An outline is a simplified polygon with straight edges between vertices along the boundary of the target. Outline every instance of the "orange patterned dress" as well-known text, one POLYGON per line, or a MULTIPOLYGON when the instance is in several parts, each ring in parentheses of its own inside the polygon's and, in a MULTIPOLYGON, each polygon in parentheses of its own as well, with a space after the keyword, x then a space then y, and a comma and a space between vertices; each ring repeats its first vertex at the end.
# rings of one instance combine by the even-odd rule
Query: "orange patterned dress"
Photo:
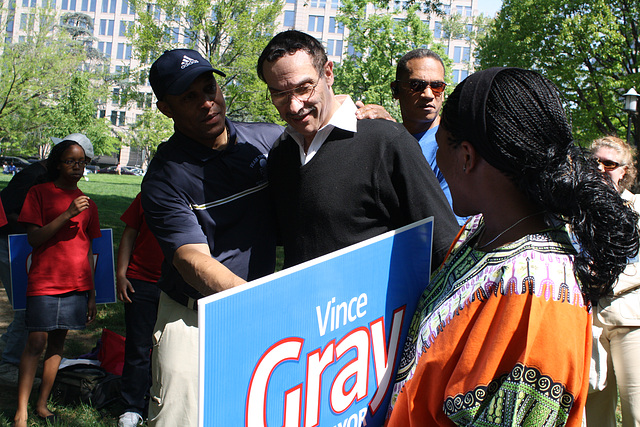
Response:
POLYGON ((387 420, 387 426, 521 426, 580 426, 588 387, 591 344, 591 309, 584 299, 573 272, 574 249, 564 228, 553 229, 529 236, 489 252, 474 250, 473 243, 484 226, 481 215, 469 221, 447 260, 433 275, 428 289, 422 295, 411 325, 400 363, 387 420))

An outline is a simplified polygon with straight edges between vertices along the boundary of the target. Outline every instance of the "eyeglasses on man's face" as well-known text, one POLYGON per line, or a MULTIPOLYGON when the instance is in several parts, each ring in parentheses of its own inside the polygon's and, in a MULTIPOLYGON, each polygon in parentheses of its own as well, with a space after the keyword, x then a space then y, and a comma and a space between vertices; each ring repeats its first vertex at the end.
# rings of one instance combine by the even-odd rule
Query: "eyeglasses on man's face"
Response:
POLYGON ((268 91, 268 95, 275 107, 281 107, 287 105, 290 101, 293 96, 301 102, 307 102, 315 92, 315 90, 319 83, 319 81, 314 84, 307 83, 297 87, 288 90, 277 92, 268 91))
POLYGON ((432 93, 436 97, 440 96, 444 91, 446 87, 446 83, 439 81, 435 81, 431 82, 419 79, 410 79, 406 81, 397 80, 396 83, 402 83, 407 84, 410 90, 415 93, 423 93, 427 87, 431 88, 432 93))
POLYGON ((78 161, 70 159, 66 159, 68 160, 63 160, 62 163, 68 166, 72 166, 76 165, 82 167, 83 167, 88 164, 86 160, 80 160, 78 161))
POLYGON ((608 172, 612 171, 619 167, 624 165, 619 163, 612 160, 603 159, 597 158, 598 161, 600 165, 602 165, 603 169, 608 172))

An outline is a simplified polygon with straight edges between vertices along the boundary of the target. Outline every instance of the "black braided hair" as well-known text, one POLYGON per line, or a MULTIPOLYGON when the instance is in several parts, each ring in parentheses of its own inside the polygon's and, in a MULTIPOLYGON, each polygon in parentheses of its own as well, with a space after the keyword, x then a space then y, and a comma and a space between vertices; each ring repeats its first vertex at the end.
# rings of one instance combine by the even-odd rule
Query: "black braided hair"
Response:
MULTIPOLYGON (((602 296, 608 293, 630 259, 637 254, 639 245, 638 214, 626 205, 616 190, 598 169, 597 162, 582 149, 574 144, 570 124, 563 109, 561 95, 553 84, 536 72, 519 69, 506 69, 495 76, 486 103, 486 134, 488 142, 498 148, 504 169, 500 168, 531 201, 543 207, 547 213, 545 220, 550 227, 559 220, 568 223, 582 248, 575 258, 574 273, 581 284, 584 296, 594 303, 602 296)), ((462 142, 461 129, 465 124, 457 112, 464 81, 456 87, 443 107, 442 124, 452 135, 450 143, 456 146, 462 142)))

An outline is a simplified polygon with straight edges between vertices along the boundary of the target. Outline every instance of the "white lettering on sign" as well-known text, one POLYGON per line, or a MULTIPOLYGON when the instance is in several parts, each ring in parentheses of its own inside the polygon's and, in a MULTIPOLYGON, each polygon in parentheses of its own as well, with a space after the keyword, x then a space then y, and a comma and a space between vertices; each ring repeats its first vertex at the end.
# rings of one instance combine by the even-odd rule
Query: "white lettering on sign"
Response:
POLYGON ((335 297, 328 301, 323 316, 321 307, 317 305, 316 310, 320 336, 324 336, 327 331, 327 327, 330 321, 330 332, 339 328, 341 323, 344 326, 366 315, 366 310, 362 310, 367 304, 367 297, 366 293, 362 293, 359 297, 353 297, 348 303, 345 301, 335 306, 335 297))
MULTIPOLYGON (((314 427, 319 425, 323 382, 330 381, 329 404, 333 412, 339 414, 347 411, 355 402, 360 401, 368 395, 369 362, 370 354, 373 354, 373 369, 376 375, 377 389, 369 405, 369 410, 374 414, 379 408, 391 384, 391 375, 397 356, 406 306, 395 309, 392 317, 388 346, 385 337, 384 317, 377 318, 368 327, 359 327, 352 330, 336 343, 335 339, 330 341, 322 348, 314 349, 306 355, 306 376, 303 383, 294 385, 284 393, 283 427, 314 427), (327 367, 337 362, 351 350, 355 349, 355 357, 344 364, 333 379, 322 378, 327 367)), ((288 361, 300 361, 304 342, 303 338, 289 337, 281 340, 270 347, 259 360, 253 371, 246 400, 245 427, 267 427, 266 403, 271 376, 281 363, 288 361)), ((362 409, 354 419, 353 413, 337 425, 350 426, 357 421, 360 426, 367 411, 362 409)), ((362 307, 366 306, 366 294, 361 294, 353 305, 357 307, 361 297, 363 302, 362 307)), ((327 307, 328 312, 335 301, 330 301, 327 307)), ((356 317, 361 312, 356 308, 356 317)))

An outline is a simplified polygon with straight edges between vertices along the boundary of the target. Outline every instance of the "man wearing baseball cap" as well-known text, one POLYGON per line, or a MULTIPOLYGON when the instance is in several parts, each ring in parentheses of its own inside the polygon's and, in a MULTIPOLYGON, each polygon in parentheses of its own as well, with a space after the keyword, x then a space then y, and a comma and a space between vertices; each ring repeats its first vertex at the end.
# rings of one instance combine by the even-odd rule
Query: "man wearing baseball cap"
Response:
MULTIPOLYGON (((0 228, 0 279, 3 283, 10 302, 12 301, 12 293, 10 276, 8 246, 8 235, 26 233, 25 229, 19 224, 17 220, 29 189, 47 175, 46 159, 34 163, 25 168, 14 176, 0 194, 7 218, 8 224, 0 228)), ((0 361, 0 385, 17 387, 18 381, 18 368, 28 335, 25 325, 25 310, 16 310, 14 314, 14 319, 0 339, 3 345, 2 357, 0 361)), ((74 141, 81 145, 89 162, 94 154, 92 143, 86 136, 80 133, 66 135, 63 139, 51 137, 53 144, 68 140, 74 141)), ((36 378, 36 386, 41 379, 36 378)))
POLYGON ((148 169, 142 184, 142 205, 150 229, 160 243, 165 259, 158 285, 162 291, 154 335, 154 349, 152 359, 153 376, 149 414, 149 426, 195 426, 197 422, 198 382, 198 342, 197 299, 230 288, 273 272, 275 263, 275 228, 268 200, 266 169, 266 156, 272 144, 284 130, 275 124, 233 122, 227 119, 224 97, 214 75, 226 77, 195 50, 177 49, 164 52, 151 67, 149 79, 157 100, 157 108, 174 122, 175 133, 169 140, 160 145, 148 169))

